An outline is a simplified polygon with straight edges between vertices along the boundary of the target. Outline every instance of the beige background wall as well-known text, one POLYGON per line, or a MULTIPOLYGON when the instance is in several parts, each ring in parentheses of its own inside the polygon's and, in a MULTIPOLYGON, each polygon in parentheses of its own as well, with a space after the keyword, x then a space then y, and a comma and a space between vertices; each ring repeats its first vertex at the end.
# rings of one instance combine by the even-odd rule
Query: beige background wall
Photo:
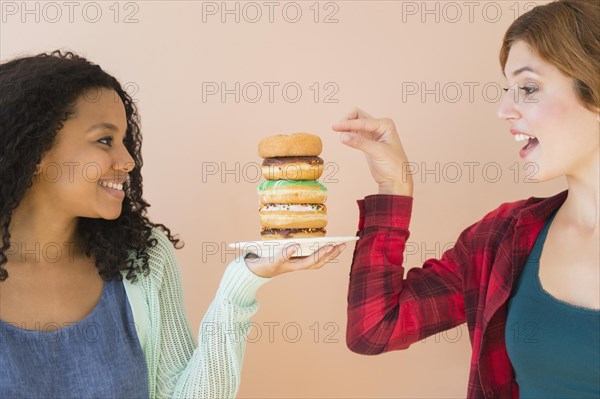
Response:
MULTIPOLYGON (((415 176, 414 204, 406 267, 420 266, 428 257, 437 257, 454 242, 462 230, 502 203, 532 196, 549 196, 567 187, 562 179, 536 185, 527 177, 534 169, 521 161, 507 124, 495 118, 499 88, 505 84, 496 61, 502 35, 516 16, 535 3, 510 1, 456 2, 347 1, 247 2, 155 1, 117 2, 2 2, 0 59, 58 49, 80 52, 118 78, 138 102, 142 117, 145 197, 152 205, 150 215, 155 222, 165 223, 187 243, 184 249, 176 252, 185 281, 185 299, 192 327, 195 331, 218 286, 224 267, 236 254, 225 250, 228 242, 258 239, 257 194, 257 143, 266 135, 307 131, 321 135, 324 145, 322 157, 328 165, 323 180, 329 189, 329 235, 355 235, 358 218, 356 200, 377 191, 362 155, 343 145, 329 127, 356 104, 377 116, 393 117, 410 160, 419 168, 415 176), (229 91, 224 97, 210 92, 224 84, 229 91)), ((466 326, 433 337, 406 350, 373 357, 355 355, 345 347, 346 297, 352 246, 337 261, 320 271, 289 274, 275 279, 259 290, 260 307, 248 346, 239 398, 325 397, 456 398, 465 396, 471 347, 466 326)))

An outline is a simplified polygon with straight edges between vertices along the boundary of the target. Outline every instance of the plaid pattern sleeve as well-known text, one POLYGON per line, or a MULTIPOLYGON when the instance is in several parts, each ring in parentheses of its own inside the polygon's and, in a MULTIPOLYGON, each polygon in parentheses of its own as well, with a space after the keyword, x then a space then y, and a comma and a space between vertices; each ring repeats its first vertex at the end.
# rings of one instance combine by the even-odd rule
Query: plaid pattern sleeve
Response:
POLYGON ((358 234, 360 238, 355 249, 349 283, 347 345, 354 352, 370 355, 408 347, 413 343, 438 332, 466 322, 463 298, 462 268, 467 267, 469 260, 466 246, 469 230, 465 231, 454 247, 444 253, 441 259, 429 259, 419 268, 411 268, 404 279, 403 255, 408 237, 413 198, 408 196, 372 195, 358 201, 360 214, 358 234))
POLYGON ((427 259, 422 266, 409 269, 405 278, 403 264, 404 252, 408 237, 413 198, 408 196, 372 195, 358 201, 360 214, 358 236, 350 276, 348 299, 347 346, 355 352, 370 355, 408 347, 413 343, 438 332, 454 327, 466 321, 472 345, 472 356, 467 395, 468 399, 481 398, 519 398, 518 388, 504 342, 507 312, 507 303, 511 290, 523 267, 539 234, 550 215, 558 209, 567 197, 568 190, 549 198, 535 198, 504 203, 464 230, 453 247, 443 253, 440 259, 427 259))

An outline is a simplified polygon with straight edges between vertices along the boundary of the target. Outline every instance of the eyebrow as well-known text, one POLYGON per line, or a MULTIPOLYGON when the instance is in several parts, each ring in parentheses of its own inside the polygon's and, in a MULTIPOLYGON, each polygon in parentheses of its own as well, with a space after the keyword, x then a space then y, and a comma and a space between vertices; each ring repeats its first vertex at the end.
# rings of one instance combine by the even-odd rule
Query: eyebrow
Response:
POLYGON ((85 133, 90 133, 95 130, 101 130, 99 129, 107 130, 111 130, 117 132, 119 131, 119 128, 115 125, 111 123, 105 122, 100 122, 102 123, 97 123, 88 128, 85 133))
POLYGON ((513 78, 523 72, 531 72, 538 75, 540 74, 538 73, 530 67, 529 66, 525 66, 515 70, 512 74, 512 76, 513 78))

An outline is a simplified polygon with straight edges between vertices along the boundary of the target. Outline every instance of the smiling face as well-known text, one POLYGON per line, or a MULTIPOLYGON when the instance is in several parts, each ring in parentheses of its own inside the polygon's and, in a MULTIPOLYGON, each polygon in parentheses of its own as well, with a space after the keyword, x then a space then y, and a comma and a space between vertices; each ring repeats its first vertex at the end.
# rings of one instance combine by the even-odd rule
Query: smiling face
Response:
POLYGON ((75 217, 80 216, 94 218, 115 219, 120 217, 123 193, 116 190, 108 190, 100 185, 99 180, 118 181, 123 182, 134 166, 134 160, 123 143, 127 126, 127 122, 124 104, 113 89, 90 89, 76 101, 75 113, 65 122, 63 127, 57 134, 54 145, 45 155, 40 164, 40 172, 34 180, 33 192, 36 198, 51 204, 56 212, 75 217))
POLYGON ((536 138, 538 143, 533 142, 521 155, 525 160, 536 165, 536 174, 532 177, 541 182, 565 175, 575 176, 597 157, 600 141, 598 113, 586 108, 577 97, 573 79, 563 74, 554 66, 544 61, 532 51, 529 45, 523 41, 517 41, 511 47, 504 72, 507 79, 509 89, 503 96, 497 115, 510 123, 510 128, 513 134, 517 131, 536 138))

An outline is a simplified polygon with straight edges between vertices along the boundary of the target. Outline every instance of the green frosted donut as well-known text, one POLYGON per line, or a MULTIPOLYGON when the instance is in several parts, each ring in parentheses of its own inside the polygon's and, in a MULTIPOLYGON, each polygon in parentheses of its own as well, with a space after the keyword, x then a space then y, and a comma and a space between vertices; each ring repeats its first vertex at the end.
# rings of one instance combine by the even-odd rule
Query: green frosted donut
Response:
POLYGON ((257 193, 268 190, 279 188, 285 189, 286 188, 296 186, 301 186, 306 189, 311 189, 326 192, 327 188, 319 182, 314 180, 302 180, 304 181, 296 180, 268 180, 260 183, 257 190, 257 193))

